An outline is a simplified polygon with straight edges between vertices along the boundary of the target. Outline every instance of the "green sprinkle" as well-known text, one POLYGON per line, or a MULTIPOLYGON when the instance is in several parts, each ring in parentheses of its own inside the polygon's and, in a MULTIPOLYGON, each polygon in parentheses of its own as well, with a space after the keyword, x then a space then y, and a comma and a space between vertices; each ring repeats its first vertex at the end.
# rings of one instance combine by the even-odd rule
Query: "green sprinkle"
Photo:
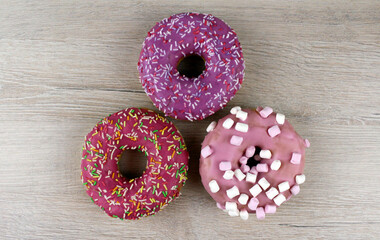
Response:
POLYGON ((134 111, 134 109, 130 109, 132 110, 129 112, 133 113, 134 111))
POLYGON ((144 140, 148 140, 147 139, 144 135, 144 140))
POLYGON ((169 165, 168 168, 168 170, 172 168, 171 167, 174 165, 169 165))
POLYGON ((97 169, 98 167, 97 163, 94 163, 94 165, 97 169))
POLYGON ((104 211, 105 210, 104 207, 100 208, 104 211))
POLYGON ((155 131, 151 131, 154 133, 158 131, 159 130, 153 130, 155 131))
POLYGON ((91 144, 91 141, 87 141, 88 144, 91 144))
POLYGON ((143 125, 142 121, 139 127, 141 128, 143 125))
POLYGON ((152 194, 154 194, 156 189, 156 186, 153 186, 153 189, 152 194))
POLYGON ((87 153, 91 153, 91 151, 87 150, 87 153))
POLYGON ((178 155, 182 154, 182 152, 178 152, 177 151, 178 155))
POLYGON ((173 135, 175 132, 174 130, 171 134, 173 135))
POLYGON ((176 178, 178 178, 178 169, 176 172, 176 178))
POLYGON ((84 183, 83 184, 83 185, 87 185, 89 183, 86 182, 84 183))
POLYGON ((87 171, 87 168, 85 166, 84 169, 85 170, 87 171))
POLYGON ((91 200, 94 204, 94 201, 92 197, 90 197, 91 200))
POLYGON ((162 192, 162 193, 164 196, 165 198, 167 196, 167 192, 165 191, 162 192))
POLYGON ((94 186, 96 186, 97 182, 98 181, 94 181, 93 187, 94 186))
POLYGON ((99 194, 100 198, 102 195, 100 191, 99 194))
POLYGON ((87 155, 86 156, 85 154, 84 159, 87 159, 87 155))
POLYGON ((121 129, 121 128, 118 123, 114 124, 119 128, 117 129, 121 129))
POLYGON ((185 166, 184 164, 179 170, 182 171, 185 166))
POLYGON ((117 215, 113 215, 114 218, 118 218, 118 216, 117 215))

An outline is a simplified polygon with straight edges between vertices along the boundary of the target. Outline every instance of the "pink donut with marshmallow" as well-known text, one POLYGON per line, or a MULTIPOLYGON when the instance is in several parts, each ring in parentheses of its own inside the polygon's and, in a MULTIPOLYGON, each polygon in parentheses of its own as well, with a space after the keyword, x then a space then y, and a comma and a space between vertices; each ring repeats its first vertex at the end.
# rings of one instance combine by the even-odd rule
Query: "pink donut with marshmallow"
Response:
POLYGON ((230 114, 216 122, 212 122, 207 129, 208 134, 203 141, 200 160, 200 173, 204 187, 213 199, 217 202, 217 206, 225 211, 231 216, 239 216, 244 220, 248 219, 249 213, 255 213, 259 220, 264 219, 266 214, 274 214, 278 207, 300 191, 300 186, 305 180, 304 170, 305 156, 305 149, 310 146, 310 142, 298 135, 283 114, 276 113, 269 107, 259 107, 255 110, 245 109, 243 110, 239 107, 233 107, 230 114))

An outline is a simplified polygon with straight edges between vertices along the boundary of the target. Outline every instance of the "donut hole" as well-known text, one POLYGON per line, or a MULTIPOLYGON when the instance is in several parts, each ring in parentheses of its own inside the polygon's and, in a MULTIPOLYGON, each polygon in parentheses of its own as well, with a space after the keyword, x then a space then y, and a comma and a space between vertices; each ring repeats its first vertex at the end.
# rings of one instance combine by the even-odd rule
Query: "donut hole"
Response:
POLYGON ((121 155, 118 161, 118 168, 120 173, 124 178, 129 179, 133 179, 142 176, 146 168, 147 163, 145 154, 136 150, 124 150, 121 154, 121 155))
POLYGON ((206 67, 205 65, 205 61, 202 56, 195 54, 191 54, 193 55, 188 55, 180 59, 177 65, 177 71, 183 76, 189 78, 196 78, 202 74, 206 67))
POLYGON ((253 156, 248 159, 247 164, 251 169, 253 167, 260 163, 261 159, 259 155, 261 150, 263 150, 259 147, 255 147, 255 152, 253 156))

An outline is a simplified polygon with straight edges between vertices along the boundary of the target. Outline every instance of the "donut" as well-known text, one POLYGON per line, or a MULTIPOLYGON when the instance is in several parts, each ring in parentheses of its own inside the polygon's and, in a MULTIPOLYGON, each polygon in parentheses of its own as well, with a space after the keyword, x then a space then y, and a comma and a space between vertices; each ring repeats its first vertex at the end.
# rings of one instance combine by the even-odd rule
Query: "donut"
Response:
POLYGON ((179 196, 180 190, 187 179, 188 163, 189 156, 182 136, 173 124, 163 117, 148 109, 127 108, 101 120, 86 137, 83 149, 81 167, 81 179, 91 200, 109 215, 116 218, 125 219, 138 219, 144 216, 153 215, 179 196), (121 175, 118 168, 118 161, 123 151, 127 149, 141 151, 147 158, 147 167, 142 176, 132 179, 128 179, 121 175))
POLYGON ((243 80, 245 66, 241 47, 236 34, 225 22, 211 15, 195 13, 182 13, 173 15, 156 24, 148 33, 141 50, 138 67, 141 83, 146 93, 151 99, 154 105, 167 116, 177 119, 193 121, 204 119, 224 107, 233 97, 239 89, 243 80), (203 59, 205 69, 198 77, 189 77, 181 74, 176 68, 182 60, 193 56, 203 59))
POLYGON ((283 114, 273 112, 271 107, 259 107, 255 110, 247 109, 243 110, 239 107, 233 107, 230 114, 216 122, 212 122, 206 129, 208 133, 203 141, 202 145, 199 169, 203 185, 206 190, 217 203, 217 206, 227 212, 231 216, 239 216, 244 220, 248 219, 250 213, 255 213, 258 219, 264 219, 266 214, 275 213, 278 207, 292 196, 299 194, 301 184, 306 180, 303 173, 305 161, 305 149, 310 146, 310 142, 306 139, 301 138, 287 120, 283 114))

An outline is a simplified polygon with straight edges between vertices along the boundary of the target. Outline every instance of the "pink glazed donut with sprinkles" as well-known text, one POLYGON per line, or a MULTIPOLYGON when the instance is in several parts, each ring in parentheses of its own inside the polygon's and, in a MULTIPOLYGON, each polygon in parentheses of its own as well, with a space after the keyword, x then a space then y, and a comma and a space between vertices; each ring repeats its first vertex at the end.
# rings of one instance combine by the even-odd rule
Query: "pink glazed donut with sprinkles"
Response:
POLYGON ((241 47, 236 34, 225 22, 211 15, 195 13, 181 13, 162 20, 149 31, 142 48, 138 65, 140 80, 145 91, 156 107, 168 116, 178 119, 193 121, 204 119, 224 107, 233 97, 239 89, 243 80, 245 66, 241 47), (181 60, 194 55, 199 56, 204 60, 205 70, 197 77, 190 78, 180 74, 177 67, 181 60))
POLYGON ((216 202, 218 207, 227 212, 231 216, 239 216, 246 221, 251 213, 256 213, 256 217, 260 220, 265 218, 266 214, 273 214, 281 204, 300 192, 300 185, 305 182, 304 168, 305 148, 310 146, 309 141, 300 137, 295 131, 283 114, 276 113, 269 107, 252 110, 247 109, 243 110, 239 107, 233 107, 230 114, 216 122, 212 122, 207 129, 208 134, 202 144, 200 163, 200 173, 204 187, 216 202))
POLYGON ((177 197, 186 180, 189 156, 182 136, 173 124, 163 117, 148 109, 129 108, 113 114, 100 121, 86 137, 83 149, 81 168, 82 172, 81 178, 92 201, 109 215, 116 218, 125 219, 138 219, 144 216, 153 215, 177 197), (118 167, 118 160, 125 149, 136 150, 144 153, 147 158, 147 167, 142 176, 134 179, 127 179, 120 174, 118 167))

